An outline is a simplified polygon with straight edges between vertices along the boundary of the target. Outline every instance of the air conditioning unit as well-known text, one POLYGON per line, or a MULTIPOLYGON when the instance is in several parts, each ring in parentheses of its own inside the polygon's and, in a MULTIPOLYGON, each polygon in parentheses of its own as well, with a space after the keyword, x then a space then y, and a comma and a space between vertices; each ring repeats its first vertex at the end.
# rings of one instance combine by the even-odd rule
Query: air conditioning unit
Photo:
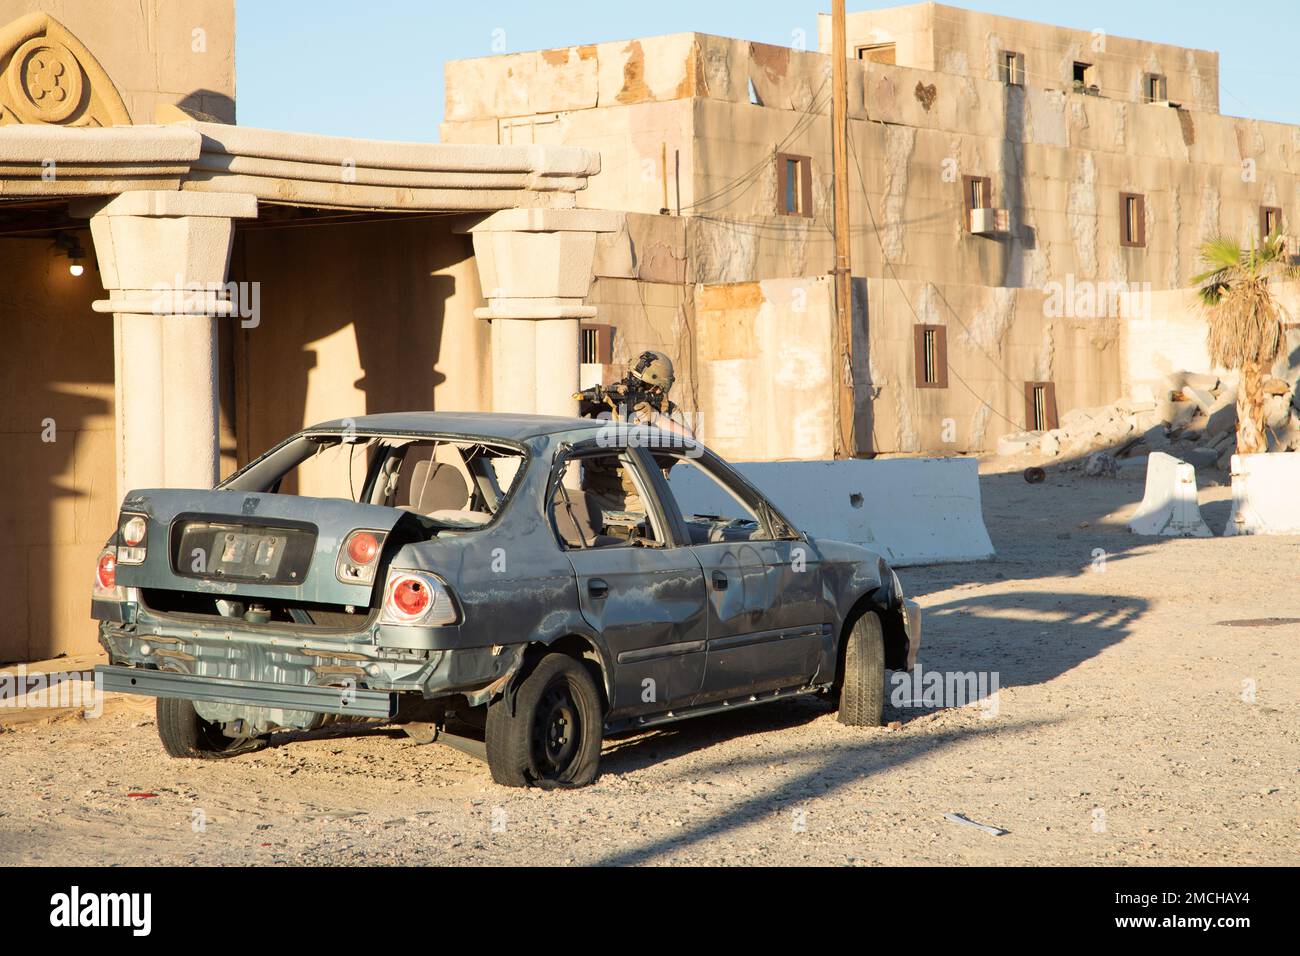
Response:
POLYGON ((1009 213, 1007 209, 984 208, 979 208, 970 210, 971 233, 979 235, 995 235, 1009 233, 1009 213))

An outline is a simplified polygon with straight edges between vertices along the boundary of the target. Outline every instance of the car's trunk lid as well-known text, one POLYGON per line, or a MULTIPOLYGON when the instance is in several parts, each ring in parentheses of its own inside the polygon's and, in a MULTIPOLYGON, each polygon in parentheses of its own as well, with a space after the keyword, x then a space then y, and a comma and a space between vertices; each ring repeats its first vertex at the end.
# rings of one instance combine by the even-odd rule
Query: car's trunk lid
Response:
POLYGON ((142 514, 147 520, 146 554, 142 564, 117 563, 117 581, 121 586, 336 605, 371 606, 376 585, 383 587, 381 567, 377 567, 374 580, 363 583, 340 580, 337 572, 339 555, 349 534, 358 529, 388 534, 404 514, 397 509, 336 499, 220 490, 149 489, 130 492, 122 504, 123 514, 142 514))

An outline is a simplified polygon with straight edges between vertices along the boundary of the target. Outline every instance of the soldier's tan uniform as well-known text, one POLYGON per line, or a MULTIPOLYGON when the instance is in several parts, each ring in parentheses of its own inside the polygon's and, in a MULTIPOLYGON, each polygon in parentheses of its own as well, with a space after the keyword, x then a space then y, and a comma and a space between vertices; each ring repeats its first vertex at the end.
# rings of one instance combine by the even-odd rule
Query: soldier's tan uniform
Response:
MULTIPOLYGON (((609 397, 614 403, 610 411, 613 418, 634 425, 641 424, 650 425, 660 416, 668 418, 689 435, 690 429, 680 408, 666 396, 674 381, 672 363, 665 354, 645 351, 629 369, 629 377, 636 379, 653 392, 649 401, 630 409, 618 403, 618 393, 611 387, 609 397)), ((605 512, 626 512, 645 515, 645 505, 627 468, 595 459, 584 462, 582 486, 590 504, 605 512)), ((660 463, 666 472, 673 460, 666 457, 660 463)))

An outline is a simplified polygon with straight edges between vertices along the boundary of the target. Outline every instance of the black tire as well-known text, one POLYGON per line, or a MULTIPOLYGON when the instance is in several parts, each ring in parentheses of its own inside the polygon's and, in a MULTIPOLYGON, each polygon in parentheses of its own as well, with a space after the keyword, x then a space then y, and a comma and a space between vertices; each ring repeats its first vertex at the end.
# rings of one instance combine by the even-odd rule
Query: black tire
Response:
POLYGON ((564 654, 552 653, 542 658, 520 685, 515 695, 513 716, 504 696, 489 704, 485 732, 486 750, 490 772, 495 783, 512 787, 536 786, 543 789, 582 787, 593 782, 598 775, 603 727, 603 710, 596 684, 582 663, 564 654))
POLYGON ((266 738, 230 738, 223 733, 221 725, 209 722, 199 716, 190 700, 158 697, 156 701, 157 727, 160 739, 167 754, 173 758, 222 759, 259 750, 266 745, 266 738))
POLYGON ((883 631, 878 615, 872 611, 866 611, 854 622, 847 635, 839 686, 838 707, 838 719, 843 724, 851 726, 879 726, 883 721, 885 694, 885 661, 883 631))

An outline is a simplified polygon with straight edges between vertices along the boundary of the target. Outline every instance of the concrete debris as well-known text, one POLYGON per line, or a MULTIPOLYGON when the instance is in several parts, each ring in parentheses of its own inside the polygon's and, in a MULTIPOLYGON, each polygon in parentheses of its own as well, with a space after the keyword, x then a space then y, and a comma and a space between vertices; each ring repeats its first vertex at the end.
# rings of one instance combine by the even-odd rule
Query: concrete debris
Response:
POLYGON ((1213 392, 1209 390, 1192 387, 1188 387, 1181 390, 1181 394, 1187 399, 1197 406, 1204 413, 1208 413, 1215 403, 1215 397, 1213 392))
POLYGON ((1211 392, 1219 387, 1220 381, 1216 375, 1191 372, 1183 370, 1174 372, 1165 377, 1172 391, 1185 391, 1190 388, 1202 389, 1211 392))
MULTIPOLYGON (((1221 381, 1216 375, 1179 371, 1167 375, 1168 391, 1149 398, 1149 390, 1106 406, 1069 409, 1061 415, 1057 429, 1019 432, 1004 436, 998 441, 998 454, 1004 456, 1039 453, 1042 457, 1070 460, 1065 468, 1079 468, 1078 460, 1087 458, 1086 473, 1094 476, 1115 474, 1092 453, 1103 452, 1121 464, 1132 459, 1142 460, 1154 450, 1168 453, 1199 468, 1217 467, 1226 469, 1235 450, 1237 386, 1234 381, 1221 381)), ((1300 451, 1300 402, 1295 385, 1272 376, 1264 382, 1268 451, 1300 451)))
POLYGON ((1116 459, 1107 452, 1096 452, 1088 456, 1084 470, 1085 475, 1089 477, 1115 477, 1118 471, 1118 464, 1116 459))
POLYGON ((1215 436, 1223 433, 1235 431, 1237 420, 1237 411, 1235 399, 1228 401, 1220 399, 1208 414, 1205 431, 1208 435, 1215 436))
POLYGON ((1011 456, 1028 451, 1041 443, 1042 432, 1018 432, 1003 436, 998 441, 997 452, 998 456, 1011 456))

